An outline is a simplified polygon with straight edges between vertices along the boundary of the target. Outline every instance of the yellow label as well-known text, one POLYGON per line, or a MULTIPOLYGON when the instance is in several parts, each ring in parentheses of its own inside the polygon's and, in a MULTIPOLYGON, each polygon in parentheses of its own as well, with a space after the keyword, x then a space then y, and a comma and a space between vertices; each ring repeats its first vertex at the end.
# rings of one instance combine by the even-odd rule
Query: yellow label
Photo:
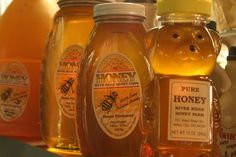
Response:
POLYGON ((16 62, 8 62, 2 69, 0 75, 0 115, 3 120, 7 121, 11 121, 17 119, 23 112, 28 102, 29 96, 29 77, 25 67, 23 64, 16 62))
POLYGON ((212 97, 211 93, 210 82, 205 81, 189 80, 172 79, 170 82, 169 110, 168 133, 168 140, 182 141, 209 142, 211 139, 211 129, 210 120, 211 112, 210 108, 212 103, 210 98, 212 97))
POLYGON ((113 53, 108 55, 101 59, 95 72, 93 79, 93 107, 98 124, 105 133, 112 138, 117 139, 121 139, 126 137, 133 131, 137 124, 139 119, 139 114, 141 99, 141 91, 140 80, 137 71, 131 61, 126 57, 118 53, 113 53))
POLYGON ((83 52, 83 48, 80 48, 82 47, 75 45, 71 45, 73 46, 68 47, 65 51, 61 58, 60 62, 59 62, 56 74, 56 89, 55 91, 58 105, 59 105, 62 112, 66 117, 70 118, 74 118, 75 116, 75 106, 77 97, 75 92, 77 84, 78 78, 77 74, 80 68, 80 66, 81 56, 83 52))

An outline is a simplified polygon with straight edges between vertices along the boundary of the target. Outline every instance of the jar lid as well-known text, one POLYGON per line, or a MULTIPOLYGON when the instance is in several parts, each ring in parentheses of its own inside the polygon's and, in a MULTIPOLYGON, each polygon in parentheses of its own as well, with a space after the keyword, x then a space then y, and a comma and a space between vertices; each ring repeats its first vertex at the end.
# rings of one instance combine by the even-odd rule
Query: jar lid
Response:
POLYGON ((229 55, 227 57, 227 61, 236 60, 236 46, 231 46, 229 49, 229 55))
POLYGON ((57 3, 60 8, 63 7, 73 6, 80 5, 95 5, 100 3, 115 2, 115 0, 58 0, 58 1, 57 3))
POLYGON ((212 0, 157 0, 157 12, 159 15, 167 13, 191 13, 204 14, 208 16, 211 16, 211 14, 212 0))
POLYGON ((109 3, 99 4, 94 7, 94 17, 96 17, 106 15, 132 15, 136 16, 145 17, 145 9, 144 5, 133 3, 127 3, 118 2, 114 3, 109 3))

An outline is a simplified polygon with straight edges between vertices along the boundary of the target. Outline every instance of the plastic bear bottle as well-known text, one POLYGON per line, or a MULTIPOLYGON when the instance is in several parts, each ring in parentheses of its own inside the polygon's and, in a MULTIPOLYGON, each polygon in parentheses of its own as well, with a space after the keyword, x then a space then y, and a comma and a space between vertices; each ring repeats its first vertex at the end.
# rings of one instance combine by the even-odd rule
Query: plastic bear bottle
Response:
POLYGON ((78 90, 79 95, 78 108, 78 130, 82 155, 85 157, 93 156, 94 157, 135 157, 139 156, 139 148, 142 136, 139 127, 140 108, 143 100, 142 93, 143 88, 149 84, 152 79, 152 72, 148 60, 146 56, 147 50, 144 44, 144 40, 145 30, 143 24, 145 16, 144 6, 139 4, 131 3, 108 3, 95 6, 95 10, 94 17, 97 22, 85 51, 85 56, 82 62, 78 90))
POLYGON ((220 99, 221 107, 221 117, 222 129, 219 138, 218 145, 220 146, 221 152, 221 156, 224 157, 232 157, 236 155, 236 147, 235 149, 236 142, 236 115, 235 117, 236 110, 235 106, 236 96, 236 77, 235 73, 236 67, 236 47, 230 47, 229 50, 229 54, 227 58, 227 64, 225 68, 225 70, 227 73, 232 83, 232 85, 230 89, 225 93, 223 95, 220 99))
POLYGON ((56 14, 53 28, 49 37, 44 58, 42 71, 41 106, 41 125, 43 137, 47 145, 51 148, 56 148, 68 150, 78 150, 78 145, 79 145, 75 127, 75 106, 77 97, 75 93, 77 84, 77 73, 80 68, 80 59, 82 58, 84 49, 91 31, 94 25, 93 17, 93 6, 99 3, 106 2, 106 0, 97 1, 91 0, 60 0, 58 3, 60 9, 56 14))
POLYGON ((155 143, 150 145, 155 147, 161 157, 187 157, 210 156, 211 152, 216 145, 216 141, 220 128, 220 111, 217 93, 209 76, 213 70, 215 65, 220 46, 215 41, 220 40, 218 34, 214 31, 207 29, 206 24, 211 12, 211 0, 157 0, 157 11, 160 17, 161 27, 151 30, 147 38, 147 43, 151 51, 150 56, 151 63, 154 69, 155 73, 159 75, 159 89, 160 93, 159 97, 158 114, 154 117, 157 123, 157 132, 149 136, 155 136, 155 143))
POLYGON ((13 0, 1 17, 0 24, 0 99, 0 135, 18 139, 29 142, 33 142, 35 140, 41 140, 39 112, 39 101, 40 67, 46 39, 51 28, 53 17, 58 8, 55 1, 47 0, 13 0))

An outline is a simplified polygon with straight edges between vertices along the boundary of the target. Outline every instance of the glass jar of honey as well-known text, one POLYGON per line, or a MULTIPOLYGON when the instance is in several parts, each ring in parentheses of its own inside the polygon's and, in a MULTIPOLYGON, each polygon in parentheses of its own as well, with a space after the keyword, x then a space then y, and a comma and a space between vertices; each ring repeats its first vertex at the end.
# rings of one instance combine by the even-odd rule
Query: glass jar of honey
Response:
POLYGON ((129 3, 109 3, 95 6, 95 10, 94 17, 96 24, 90 37, 81 66, 81 70, 79 75, 78 96, 78 114, 77 119, 81 150, 83 156, 87 157, 91 156, 96 157, 135 157, 139 156, 139 152, 142 136, 139 127, 140 108, 143 102, 143 96, 142 92, 145 87, 149 85, 153 78, 152 71, 146 56, 147 50, 144 44, 145 29, 143 24, 145 17, 144 5, 129 3))
POLYGON ((78 79, 77 73, 80 68, 80 62, 84 53, 84 49, 91 31, 94 25, 93 14, 93 8, 95 4, 101 3, 107 1, 81 0, 59 0, 58 4, 60 8, 56 14, 54 20, 54 24, 47 42, 45 55, 43 61, 41 81, 41 128, 43 137, 47 145, 51 148, 70 150, 78 150, 79 148, 78 137, 76 136, 75 121, 76 112, 75 109, 77 96, 76 95, 77 77, 78 79))
POLYGON ((191 0, 157 0, 157 12, 160 17, 161 27, 151 30, 147 36, 147 43, 150 50, 150 56, 151 63, 156 74, 159 78, 159 84, 158 88, 159 92, 157 109, 158 113, 153 117, 155 122, 154 131, 150 130, 147 134, 152 140, 151 147, 156 150, 158 155, 162 157, 207 157, 216 152, 216 141, 220 128, 220 111, 217 94, 212 81, 208 78, 214 68, 220 47, 219 42, 220 38, 215 31, 207 29, 207 23, 211 13, 211 8, 212 0, 206 0, 199 1, 191 0))

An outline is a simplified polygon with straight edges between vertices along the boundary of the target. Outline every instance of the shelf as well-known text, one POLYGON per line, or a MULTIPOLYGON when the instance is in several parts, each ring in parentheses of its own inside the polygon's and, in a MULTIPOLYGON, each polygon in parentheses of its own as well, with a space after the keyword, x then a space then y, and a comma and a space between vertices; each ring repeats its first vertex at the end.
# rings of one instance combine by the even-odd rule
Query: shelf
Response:
POLYGON ((35 142, 31 144, 34 144, 35 146, 32 146, 28 144, 20 142, 16 140, 14 140, 4 137, 0 137, 0 156, 3 157, 15 156, 16 157, 27 157, 25 156, 32 157, 61 157, 57 155, 45 150, 40 148, 41 147, 35 147, 39 145, 43 145, 43 142, 35 142))

